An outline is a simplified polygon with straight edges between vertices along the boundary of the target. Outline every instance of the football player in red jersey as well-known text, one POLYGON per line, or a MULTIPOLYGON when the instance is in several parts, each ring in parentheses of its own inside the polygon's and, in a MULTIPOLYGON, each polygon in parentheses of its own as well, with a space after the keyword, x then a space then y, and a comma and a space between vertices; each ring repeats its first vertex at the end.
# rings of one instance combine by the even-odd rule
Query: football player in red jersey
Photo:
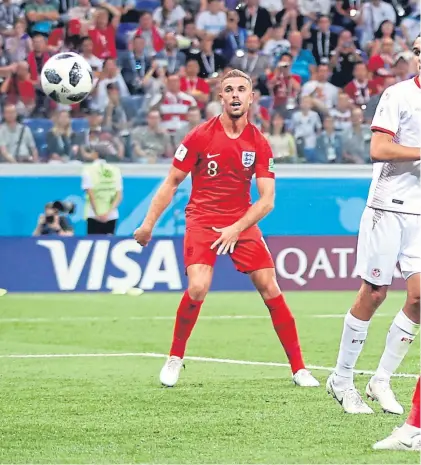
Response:
POLYGON ((275 330, 289 359, 295 384, 308 387, 320 386, 318 382, 305 367, 294 320, 277 283, 273 261, 257 223, 273 209, 275 186, 272 151, 267 141, 258 129, 247 121, 247 113, 253 100, 252 81, 248 75, 238 70, 232 70, 222 78, 220 96, 224 113, 200 125, 188 134, 176 151, 170 172, 153 199, 148 212, 142 224, 134 233, 135 240, 144 247, 151 239, 153 229, 157 221, 171 201, 180 183, 191 173, 192 179, 192 192, 186 211, 186 230, 184 244, 184 260, 189 285, 178 307, 172 344, 169 357, 160 373, 161 384, 173 387, 178 380, 188 339, 197 320, 201 307, 210 287, 217 255, 229 254, 238 271, 248 274, 269 310, 275 330), (256 176, 259 199, 252 205, 250 193, 252 175, 256 176))

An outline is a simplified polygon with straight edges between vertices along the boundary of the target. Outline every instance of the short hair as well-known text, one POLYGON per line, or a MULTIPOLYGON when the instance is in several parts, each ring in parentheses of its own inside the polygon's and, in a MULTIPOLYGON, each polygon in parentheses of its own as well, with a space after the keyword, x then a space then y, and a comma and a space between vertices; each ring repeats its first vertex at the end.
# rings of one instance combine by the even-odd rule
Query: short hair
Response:
POLYGON ((229 71, 223 76, 221 80, 221 84, 226 80, 230 78, 241 78, 246 79, 252 88, 253 86, 252 80, 250 76, 244 72, 238 69, 234 69, 230 71, 229 71))
POLYGON ((283 52, 285 53, 282 53, 279 60, 281 61, 284 57, 289 57, 291 60, 292 62, 293 58, 292 54, 288 52, 283 52))

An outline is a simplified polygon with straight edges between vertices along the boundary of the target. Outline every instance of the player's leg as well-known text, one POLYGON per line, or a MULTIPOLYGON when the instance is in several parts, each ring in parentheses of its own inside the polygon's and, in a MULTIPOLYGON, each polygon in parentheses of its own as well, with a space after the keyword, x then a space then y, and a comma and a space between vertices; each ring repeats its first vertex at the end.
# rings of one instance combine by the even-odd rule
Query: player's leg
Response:
POLYGON ((327 390, 341 405, 347 413, 373 413, 372 409, 363 401, 361 396, 355 387, 353 379, 354 369, 366 339, 371 318, 386 297, 387 287, 391 283, 400 248, 400 227, 393 214, 366 208, 361 220, 357 252, 357 271, 363 281, 355 302, 345 317, 339 352, 335 369, 328 379, 326 386, 327 390))
POLYGON ((183 365, 183 359, 187 343, 198 318, 201 307, 211 285, 213 274, 213 268, 217 253, 209 248, 215 239, 215 235, 209 234, 202 230, 200 231, 186 231, 184 247, 184 259, 188 281, 188 288, 184 294, 177 310, 172 342, 169 357, 161 371, 160 376, 160 380, 163 385, 170 387, 174 386, 178 380, 181 369, 183 365))
POLYGON ((419 217, 412 215, 406 215, 400 214, 399 218, 401 222, 403 233, 401 251, 399 262, 403 277, 406 279, 407 295, 405 305, 398 313, 392 323, 387 336, 384 351, 375 374, 368 383, 366 390, 368 396, 379 402, 384 411, 397 414, 403 414, 403 408, 396 400, 390 385, 391 375, 397 370, 408 351, 411 344, 419 332, 420 314, 420 296, 421 248, 421 226, 419 217))
POLYGON ((374 444, 373 448, 377 450, 396 450, 417 451, 421 451, 421 437, 420 414, 420 377, 418 379, 412 402, 412 407, 406 422, 400 427, 395 429, 390 436, 374 444))
POLYGON ((276 278, 273 260, 259 229, 255 226, 241 235, 231 256, 238 271, 249 274, 253 283, 260 294, 269 310, 274 328, 289 360, 296 384, 304 386, 318 386, 319 384, 305 368, 294 318, 279 288, 276 278))

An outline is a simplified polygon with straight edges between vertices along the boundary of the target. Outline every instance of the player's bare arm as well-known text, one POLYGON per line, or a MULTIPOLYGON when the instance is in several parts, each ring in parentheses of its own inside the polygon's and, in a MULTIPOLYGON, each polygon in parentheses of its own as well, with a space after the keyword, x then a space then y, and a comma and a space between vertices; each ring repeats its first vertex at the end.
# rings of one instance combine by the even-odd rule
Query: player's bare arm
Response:
POLYGON ((375 162, 383 162, 387 161, 404 162, 416 161, 420 160, 420 148, 408 147, 395 143, 392 135, 384 132, 377 131, 373 133, 370 150, 371 159, 375 162))
POLYGON ((145 246, 149 243, 152 237, 152 232, 156 223, 171 202, 178 187, 187 176, 188 173, 182 171, 172 166, 168 175, 153 198, 146 216, 142 224, 134 233, 134 238, 140 245, 145 246))
POLYGON ((274 207, 275 189, 275 180, 272 178, 265 178, 257 178, 257 184, 259 195, 259 199, 253 204, 242 218, 232 225, 224 228, 213 228, 216 232, 220 232, 221 236, 212 244, 211 249, 218 247, 217 253, 218 255, 223 254, 232 253, 235 247, 235 245, 241 232, 256 224, 268 214, 271 212, 274 207))

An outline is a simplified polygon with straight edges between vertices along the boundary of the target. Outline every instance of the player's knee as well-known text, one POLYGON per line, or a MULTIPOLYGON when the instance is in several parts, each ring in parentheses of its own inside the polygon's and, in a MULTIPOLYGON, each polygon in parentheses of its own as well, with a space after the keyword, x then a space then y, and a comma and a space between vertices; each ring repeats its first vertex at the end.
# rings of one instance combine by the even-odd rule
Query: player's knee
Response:
POLYGON ((363 292, 368 298, 371 303, 372 307, 376 309, 383 303, 386 297, 387 293, 387 288, 384 286, 379 286, 366 282, 365 282, 363 286, 363 292))
MULTIPOLYGON (((420 315, 420 302, 421 304, 420 294, 419 290, 417 291, 413 291, 408 293, 406 301, 406 305, 407 309, 412 313, 415 318, 416 316, 419 321, 420 315)), ((415 321, 414 318, 413 321, 415 321)))
POLYGON ((194 300, 200 301, 205 299, 203 298, 205 298, 208 291, 208 285, 204 282, 200 280, 193 280, 189 283, 188 290, 189 296, 194 300))

